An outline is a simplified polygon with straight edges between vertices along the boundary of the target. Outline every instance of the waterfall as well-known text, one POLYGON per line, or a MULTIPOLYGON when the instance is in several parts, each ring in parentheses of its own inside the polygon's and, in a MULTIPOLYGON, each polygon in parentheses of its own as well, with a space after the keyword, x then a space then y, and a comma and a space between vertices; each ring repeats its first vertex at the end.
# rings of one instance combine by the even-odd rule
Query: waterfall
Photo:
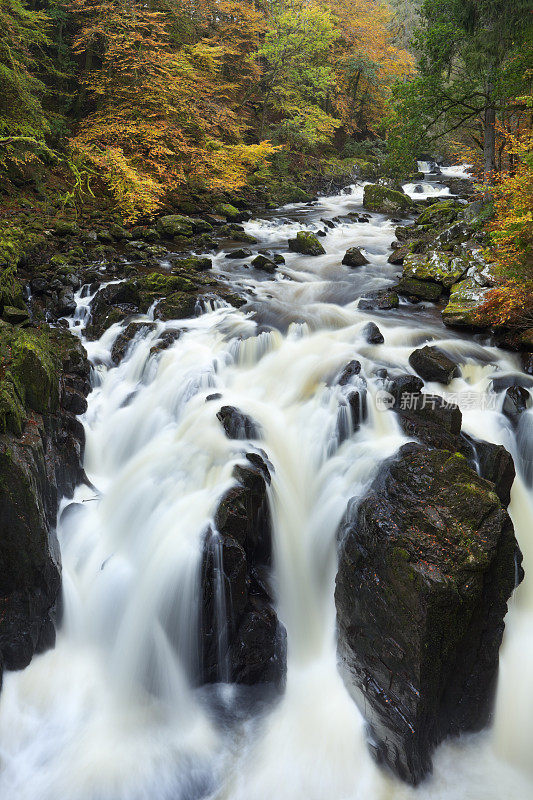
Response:
MULTIPOLYGON (((0 701, 0 797, 24 800, 266 800, 272 796, 284 800, 508 800, 533 796, 530 750, 533 733, 533 497, 531 492, 529 416, 514 436, 493 397, 491 376, 518 372, 518 357, 446 330, 429 305, 421 303, 416 314, 393 312, 379 316, 357 309, 361 295, 392 284, 398 270, 387 262, 396 222, 376 213, 365 223, 347 217, 362 210, 363 187, 355 185, 348 192, 304 206, 294 205, 245 225, 261 247, 284 254, 286 260, 274 276, 256 273, 221 252, 214 257, 214 269, 221 277, 248 292, 249 302, 240 311, 218 302, 194 319, 153 323, 134 339, 121 364, 114 366, 110 351, 123 326, 115 324, 96 342, 84 342, 93 365, 93 388, 82 420, 86 433, 85 469, 90 483, 78 486, 72 499, 62 501, 57 523, 63 563, 63 619, 55 649, 36 657, 24 672, 6 674, 0 701), (466 433, 508 446, 522 470, 515 483, 510 511, 525 558, 526 579, 517 593, 508 616, 494 729, 444 743, 436 752, 434 776, 415 791, 377 769, 367 750, 364 721, 343 684, 336 661, 334 590, 337 528, 349 499, 363 494, 382 462, 406 441, 392 412, 380 408, 375 398, 381 386, 378 369, 406 371, 411 350, 426 340, 441 346, 463 364, 462 374, 447 387, 427 385, 460 401, 466 433), (273 582, 278 613, 288 635, 288 684, 280 700, 245 713, 248 695, 235 687, 198 688, 198 601, 202 545, 220 497, 232 486, 234 466, 243 460, 242 442, 228 440, 215 414, 223 404, 235 406, 261 426, 261 447, 273 466, 269 497, 273 523, 273 582), (368 388, 367 417, 358 425, 335 377, 355 357, 368 388), (311 258, 286 251, 286 240, 300 230, 323 231, 325 222, 336 220, 322 239, 327 255, 311 258), (340 264, 345 251, 354 244, 361 248, 370 263, 353 271, 340 264), (385 342, 369 345, 363 331, 370 320, 378 323, 385 342), (154 347, 163 334, 178 327, 181 335, 163 351, 154 347)), ((77 292, 78 307, 70 325, 81 336, 90 316, 91 289, 77 292)), ((219 585, 217 608, 221 621, 226 616, 224 587, 219 585)), ((422 198, 430 196, 437 186, 423 184, 422 198)), ((219 678, 226 683, 228 674, 222 662, 219 678)), ((225 650, 222 625, 220 652, 225 650)))

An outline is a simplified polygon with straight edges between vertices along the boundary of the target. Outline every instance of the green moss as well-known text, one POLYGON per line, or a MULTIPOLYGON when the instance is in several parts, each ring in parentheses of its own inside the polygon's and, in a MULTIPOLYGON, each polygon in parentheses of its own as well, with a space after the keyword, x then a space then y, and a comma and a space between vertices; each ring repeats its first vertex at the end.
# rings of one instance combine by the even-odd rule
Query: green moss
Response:
POLYGON ((216 213, 227 218, 229 221, 234 220, 238 218, 240 214, 239 209, 232 205, 228 203, 219 203, 215 209, 216 213))
POLYGON ((398 285, 398 291, 402 294, 414 296, 427 301, 436 302, 440 297, 442 293, 442 285, 432 282, 419 280, 412 278, 402 277, 398 285))
POLYGON ((410 198, 406 195, 393 189, 375 184, 365 185, 363 207, 374 212, 391 214, 392 213, 407 213, 414 210, 416 206, 410 198))
POLYGON ((171 275, 169 276, 154 272, 147 275, 139 280, 139 288, 143 291, 148 291, 155 294, 169 294, 178 291, 193 291, 195 287, 194 283, 186 278, 179 276, 171 275))
POLYGON ((458 282, 466 271, 467 265, 459 258, 451 258, 448 254, 441 252, 433 251, 424 255, 417 255, 411 254, 406 256, 403 267, 403 278, 413 278, 424 281, 433 281, 447 288, 458 282))
POLYGON ((462 209, 462 205, 453 200, 448 200, 435 203, 430 206, 418 217, 417 222, 419 226, 440 224, 454 222, 458 215, 458 212, 462 209))
POLYGON ((295 239, 288 239, 289 249, 295 252, 311 256, 317 256, 325 254, 325 250, 316 236, 310 232, 304 231, 299 231, 297 234, 295 239))

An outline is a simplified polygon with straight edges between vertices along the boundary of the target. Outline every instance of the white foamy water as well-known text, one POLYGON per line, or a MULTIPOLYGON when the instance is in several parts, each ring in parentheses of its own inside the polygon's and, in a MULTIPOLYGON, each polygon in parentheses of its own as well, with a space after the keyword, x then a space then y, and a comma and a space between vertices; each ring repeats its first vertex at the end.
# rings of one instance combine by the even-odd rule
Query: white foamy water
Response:
MULTIPOLYGON (((363 223, 345 217, 361 211, 362 186, 309 206, 291 206, 245 227, 261 241, 254 248, 283 252, 287 262, 271 277, 218 255, 214 269, 250 292, 250 304, 239 311, 222 306, 191 320, 155 324, 134 340, 120 366, 113 366, 109 352, 122 326, 114 325, 98 342, 86 344, 94 364, 93 387, 84 421, 87 438, 85 469, 93 487, 79 486, 72 501, 63 501, 58 526, 63 562, 64 618, 55 649, 38 657, 21 673, 6 674, 0 701, 0 798, 31 800, 301 800, 528 800, 533 794, 530 751, 533 738, 533 534, 532 490, 519 475, 513 489, 511 512, 525 559, 526 579, 513 599, 503 648, 495 726, 481 734, 447 742, 436 751, 433 776, 414 791, 377 769, 367 750, 363 720, 339 676, 336 661, 334 589, 337 527, 349 498, 362 494, 381 463, 405 441, 392 412, 378 411, 372 399, 377 389, 376 369, 410 371, 408 355, 423 342, 437 342, 462 364, 462 375, 446 387, 428 384, 425 389, 452 397, 462 406, 465 432, 507 445, 519 460, 532 449, 526 424, 518 440, 500 411, 503 397, 492 394, 491 377, 518 372, 518 358, 445 330, 431 307, 374 316, 357 310, 360 295, 392 283, 399 269, 386 263, 396 224, 380 214, 363 223), (231 484, 233 467, 255 443, 265 450, 274 468, 270 496, 274 525, 274 580, 278 613, 288 633, 288 686, 278 702, 249 717, 239 715, 240 692, 219 688, 216 715, 206 693, 193 687, 198 658, 198 572, 202 537, 221 495, 231 484), (369 387, 369 417, 359 430, 343 441, 336 427, 346 391, 333 382, 336 375, 353 357, 360 361, 369 387), (215 416, 221 405, 235 405, 260 424, 264 438, 250 444, 228 440, 215 416), (312 258, 287 252, 286 240, 300 229, 327 231, 324 256, 312 258), (347 247, 361 247, 369 264, 353 270, 340 264, 347 247), (382 345, 367 344, 362 329, 373 318, 386 338, 382 345), (162 353, 152 350, 162 333, 179 329, 179 338, 162 353), (339 218, 332 229, 324 221, 339 218)), ((86 323, 90 296, 80 291, 76 330, 86 323)))

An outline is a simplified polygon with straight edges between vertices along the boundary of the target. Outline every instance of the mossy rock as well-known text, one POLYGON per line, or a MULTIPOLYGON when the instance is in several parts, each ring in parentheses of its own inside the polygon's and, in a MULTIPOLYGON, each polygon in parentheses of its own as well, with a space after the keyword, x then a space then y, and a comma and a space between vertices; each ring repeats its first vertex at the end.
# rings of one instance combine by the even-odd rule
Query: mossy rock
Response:
POLYGON ((179 268, 196 272, 205 272, 212 269, 213 263, 211 259, 207 257, 190 257, 179 261, 179 262, 176 266, 179 268))
POLYGON ((2 270, 0 274, 0 310, 6 307, 11 307, 17 309, 25 310, 22 287, 20 283, 16 278, 13 266, 2 270))
POLYGON ((432 251, 424 255, 409 254, 404 259, 402 279, 416 279, 422 281, 433 281, 440 284, 445 288, 449 288, 460 280, 466 271, 467 266, 461 258, 452 258, 448 253, 432 251))
POLYGON ((357 176, 362 180, 377 180, 379 173, 379 164, 376 160, 373 161, 360 159, 354 159, 354 165, 357 176))
POLYGON ((188 217, 181 215, 169 215, 161 218, 157 224, 157 229, 159 233, 167 238, 173 238, 177 236, 182 236, 188 238, 193 236, 193 229, 192 220, 188 217))
POLYGON ((164 321, 189 318, 195 316, 196 304, 197 300, 196 295, 183 292, 176 292, 162 299, 155 308, 155 317, 164 321))
POLYGON ((462 208, 462 205, 453 200, 447 200, 438 202, 433 204, 423 211, 421 215, 417 218, 416 224, 420 226, 429 225, 439 225, 445 223, 451 223, 456 220, 459 212, 462 208))
POLYGON ((406 195, 393 189, 375 184, 370 184, 364 187, 364 194, 363 205, 365 209, 378 213, 391 214, 399 213, 404 214, 412 212, 416 207, 412 200, 406 195))
POLYGON ((141 292, 149 292, 158 295, 166 295, 171 294, 177 291, 194 291, 196 285, 190 280, 178 275, 164 275, 160 273, 154 272, 137 279, 137 285, 141 292))
POLYGON ((7 322, 11 324, 16 325, 25 323, 29 322, 29 315, 27 310, 10 306, 5 306, 2 312, 2 318, 7 322))
POLYGON ((12 363, 11 367, 13 374, 24 391, 24 399, 32 409, 41 414, 57 409, 59 399, 57 366, 52 355, 49 338, 43 333, 31 331, 25 332, 20 331, 12 345, 12 363))
POLYGON ((80 232, 80 228, 76 222, 62 221, 56 224, 53 229, 53 234, 59 237, 72 236, 76 235, 80 232))
POLYGON ((442 285, 432 282, 419 280, 412 278, 402 277, 398 285, 398 290, 402 295, 413 296, 428 301, 435 302, 439 299, 442 293, 442 285))
POLYGON ((447 325, 474 329, 479 328, 483 328, 485 325, 484 321, 480 319, 479 314, 489 288, 482 287, 475 281, 473 277, 469 277, 464 280, 456 284, 451 288, 450 299, 442 314, 443 321, 447 325))
POLYGON ((316 236, 310 232, 304 231, 299 231, 294 239, 289 239, 288 242, 289 249, 294 252, 311 256, 319 256, 325 254, 326 251, 316 236))
POLYGON ((215 209, 215 213, 220 215, 231 221, 240 219, 241 213, 238 208, 228 203, 219 203, 215 209))

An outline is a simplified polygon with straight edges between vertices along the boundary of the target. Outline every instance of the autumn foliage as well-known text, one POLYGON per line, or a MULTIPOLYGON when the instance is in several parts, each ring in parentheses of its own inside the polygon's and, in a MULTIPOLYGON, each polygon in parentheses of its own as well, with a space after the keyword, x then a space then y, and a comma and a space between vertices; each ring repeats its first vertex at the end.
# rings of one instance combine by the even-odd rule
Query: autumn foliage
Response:
POLYGON ((503 173, 495 186, 495 215, 489 225, 492 241, 491 255, 500 284, 489 293, 481 314, 490 316, 496 325, 515 327, 533 327, 533 136, 530 132, 519 139, 513 138, 509 149, 516 157, 516 165, 512 173, 503 173))

